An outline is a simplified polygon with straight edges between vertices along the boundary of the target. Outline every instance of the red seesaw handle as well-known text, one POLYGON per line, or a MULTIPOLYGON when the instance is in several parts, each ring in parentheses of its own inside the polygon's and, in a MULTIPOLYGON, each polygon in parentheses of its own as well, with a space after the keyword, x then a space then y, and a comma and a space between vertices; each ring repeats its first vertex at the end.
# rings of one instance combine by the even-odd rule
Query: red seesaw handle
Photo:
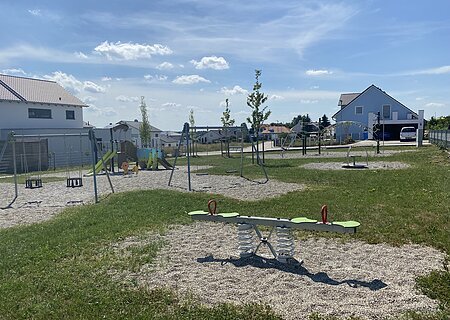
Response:
POLYGON ((321 209, 322 222, 323 224, 327 224, 328 223, 327 218, 328 211, 327 209, 327 205, 323 205, 321 209))
POLYGON ((208 211, 210 215, 214 215, 216 214, 217 204, 216 200, 212 199, 208 201, 208 211))

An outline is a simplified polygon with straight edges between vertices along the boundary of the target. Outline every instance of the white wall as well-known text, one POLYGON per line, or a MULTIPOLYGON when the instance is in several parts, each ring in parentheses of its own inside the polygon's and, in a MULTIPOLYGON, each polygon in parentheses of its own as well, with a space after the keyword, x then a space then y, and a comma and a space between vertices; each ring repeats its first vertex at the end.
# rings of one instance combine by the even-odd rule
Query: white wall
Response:
POLYGON ((17 128, 83 128, 83 112, 82 107, 59 105, 55 105, 36 103, 23 102, 5 101, 0 101, 0 129, 17 128), (52 109, 52 119, 38 119, 34 118, 30 119, 28 116, 28 108, 47 109, 52 109), (75 111, 75 120, 70 120, 66 119, 66 110, 71 110, 75 111))

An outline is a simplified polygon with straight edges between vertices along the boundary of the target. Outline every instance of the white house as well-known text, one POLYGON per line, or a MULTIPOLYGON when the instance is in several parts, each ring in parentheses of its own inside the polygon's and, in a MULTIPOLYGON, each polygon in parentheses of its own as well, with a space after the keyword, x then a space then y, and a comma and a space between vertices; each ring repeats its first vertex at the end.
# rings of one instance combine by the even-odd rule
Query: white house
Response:
POLYGON ((372 84, 361 93, 351 93, 341 94, 338 104, 340 110, 331 117, 336 121, 336 138, 339 142, 349 138, 356 140, 371 139, 375 137, 374 129, 379 120, 380 125, 377 134, 387 140, 391 139, 398 140, 401 128, 405 126, 412 126, 418 129, 423 129, 424 116, 423 109, 416 113, 397 100, 392 97, 384 91, 372 84))
MULTIPOLYGON (((117 124, 124 124, 128 126, 129 127, 131 140, 130 141, 134 143, 138 148, 142 148, 142 143, 140 135, 140 127, 142 123, 136 119, 132 121, 123 120, 118 122, 117 124)), ((162 130, 151 125, 150 126, 150 131, 151 135, 150 140, 150 146, 148 147, 160 147, 160 135, 162 131, 162 130)))
POLYGON ((0 129, 10 129, 21 128, 25 129, 46 128, 83 128, 83 108, 88 106, 71 94, 54 81, 43 80, 13 76, 0 74, 0 115, 0 129))

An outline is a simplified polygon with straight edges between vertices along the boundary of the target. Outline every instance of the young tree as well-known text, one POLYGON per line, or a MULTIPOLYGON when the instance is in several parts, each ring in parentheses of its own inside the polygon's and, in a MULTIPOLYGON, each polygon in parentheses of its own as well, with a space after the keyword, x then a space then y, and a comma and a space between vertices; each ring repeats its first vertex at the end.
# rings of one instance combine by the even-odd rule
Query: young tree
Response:
POLYGON ((142 118, 142 121, 139 129, 140 133, 141 142, 144 147, 148 147, 150 143, 151 139, 151 129, 150 124, 148 119, 147 108, 145 101, 145 97, 141 95, 141 101, 140 110, 142 118))
POLYGON ((270 109, 266 112, 267 106, 259 110, 269 97, 260 91, 263 84, 259 82, 259 78, 261 75, 261 70, 255 70, 255 77, 256 81, 253 87, 253 92, 248 95, 247 100, 247 104, 252 110, 251 116, 247 118, 248 123, 250 124, 256 138, 260 130, 261 126, 265 120, 267 120, 271 113, 270 109))
MULTIPOLYGON (((266 112, 267 106, 260 109, 269 97, 260 91, 262 85, 259 81, 259 77, 261 76, 261 70, 255 70, 255 77, 256 81, 253 87, 253 92, 248 95, 247 100, 247 104, 252 110, 251 117, 248 117, 247 120, 251 126, 253 133, 252 144, 256 139, 256 151, 257 159, 259 159, 259 146, 258 139, 261 126, 265 120, 267 120, 271 113, 270 109, 266 112)), ((253 147, 252 149, 252 163, 253 161, 253 147)))
POLYGON ((229 127, 234 125, 235 121, 234 119, 231 119, 230 111, 229 106, 229 100, 228 97, 225 101, 226 105, 225 109, 221 118, 221 121, 224 127, 229 127))
POLYGON ((191 153, 192 155, 196 154, 196 151, 194 150, 195 146, 194 140, 195 138, 195 130, 192 128, 195 126, 194 111, 193 109, 190 109, 189 114, 189 119, 190 129, 189 136, 190 134, 191 148, 191 153))

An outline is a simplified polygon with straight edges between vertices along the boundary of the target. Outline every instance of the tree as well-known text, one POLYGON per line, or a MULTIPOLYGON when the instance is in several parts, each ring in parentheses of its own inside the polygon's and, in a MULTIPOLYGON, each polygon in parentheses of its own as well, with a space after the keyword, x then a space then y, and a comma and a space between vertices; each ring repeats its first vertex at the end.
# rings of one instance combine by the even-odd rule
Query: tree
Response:
POLYGON ((190 109, 189 114, 190 131, 189 133, 190 137, 191 149, 191 153, 194 157, 194 154, 196 154, 194 139, 195 139, 195 130, 192 128, 195 126, 194 111, 193 109, 190 109))
POLYGON ((256 81, 253 87, 253 92, 248 95, 247 100, 247 104, 252 110, 252 115, 246 119, 249 124, 250 124, 253 131, 254 136, 257 137, 262 124, 268 119, 271 113, 270 109, 266 112, 267 106, 260 110, 262 106, 266 101, 268 97, 263 93, 259 91, 263 84, 259 82, 259 78, 261 75, 261 70, 255 70, 255 77, 256 81))
POLYGON ((225 109, 221 118, 221 121, 224 127, 229 127, 234 125, 235 121, 234 119, 231 119, 229 105, 229 101, 228 97, 225 101, 226 105, 225 109))
POLYGON ((326 128, 327 127, 331 125, 331 124, 327 116, 326 115, 325 113, 321 118, 321 127, 320 129, 326 128))
POLYGON ((140 110, 142 118, 142 121, 139 128, 140 136, 142 144, 144 147, 148 147, 150 143, 151 139, 151 129, 150 124, 148 119, 147 108, 145 101, 145 97, 141 95, 141 101, 140 110))
POLYGON ((442 116, 437 118, 433 117, 427 122, 427 125, 428 129, 433 130, 450 130, 450 116, 442 116))
MULTIPOLYGON (((255 70, 255 77, 256 81, 253 87, 253 92, 247 96, 247 104, 252 110, 252 116, 247 118, 248 123, 250 123, 253 133, 252 144, 256 139, 256 156, 258 160, 258 164, 260 164, 259 153, 259 146, 258 139, 261 126, 269 117, 272 111, 268 110, 266 112, 267 106, 259 110, 262 106, 267 100, 268 96, 259 91, 263 84, 259 82, 259 78, 261 75, 261 70, 255 70)), ((253 155, 253 146, 252 149, 252 164, 254 160, 253 155)))

